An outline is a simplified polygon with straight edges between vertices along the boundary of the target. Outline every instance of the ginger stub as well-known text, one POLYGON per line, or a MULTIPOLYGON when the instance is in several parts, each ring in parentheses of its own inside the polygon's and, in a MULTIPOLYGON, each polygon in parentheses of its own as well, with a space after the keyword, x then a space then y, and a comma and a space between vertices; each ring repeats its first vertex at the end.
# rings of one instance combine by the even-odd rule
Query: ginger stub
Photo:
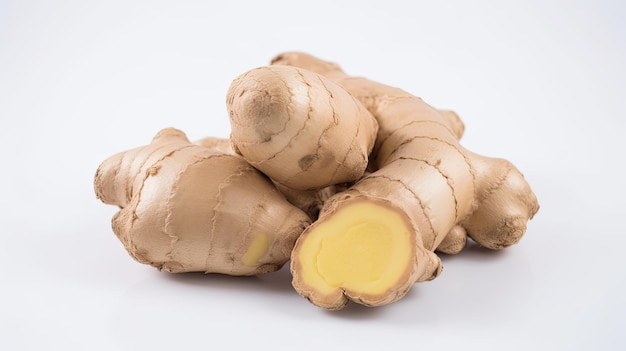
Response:
POLYGON ((308 231, 307 241, 300 241, 298 263, 291 268, 296 284, 305 284, 312 287, 303 295, 314 300, 321 306, 332 310, 346 302, 342 290, 350 299, 359 300, 362 304, 372 305, 381 304, 380 296, 389 291, 406 292, 408 288, 405 283, 414 270, 415 236, 410 234, 412 229, 407 218, 384 202, 362 201, 355 199, 348 204, 344 204, 321 222, 312 226, 308 231))

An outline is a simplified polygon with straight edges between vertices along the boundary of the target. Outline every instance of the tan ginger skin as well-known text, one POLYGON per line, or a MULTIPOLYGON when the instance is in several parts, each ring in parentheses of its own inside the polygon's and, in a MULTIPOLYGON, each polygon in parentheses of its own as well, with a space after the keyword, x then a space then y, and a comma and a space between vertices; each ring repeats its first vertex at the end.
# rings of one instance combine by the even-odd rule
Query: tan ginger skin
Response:
MULTIPOLYGON (((287 200, 295 206, 307 213, 312 220, 316 220, 324 202, 331 196, 338 192, 346 189, 347 185, 345 184, 330 185, 321 189, 303 190, 299 190, 293 189, 276 182, 274 184, 287 200)), ((232 143, 230 139, 215 137, 206 137, 194 142, 195 143, 211 149, 215 152, 233 155, 238 155, 232 147, 232 143)))
POLYGON ((287 202, 270 181, 239 156, 229 155, 228 146, 224 141, 205 139, 192 145, 182 131, 169 128, 158 133, 148 145, 117 154, 104 161, 97 170, 94 184, 97 197, 105 203, 119 206, 120 210, 114 216, 112 222, 113 230, 133 258, 140 262, 171 272, 193 272, 220 273, 232 275, 252 275, 276 271, 288 261, 295 240, 311 222, 306 214, 287 202))
POLYGON ((194 144, 200 145, 211 150, 216 153, 226 154, 233 155, 237 155, 232 146, 231 140, 229 139, 217 137, 210 136, 195 141, 194 144))
POLYGON ((527 222, 539 210, 537 199, 522 175, 509 161, 480 156, 463 148, 458 141, 463 131, 462 125, 454 113, 436 110, 421 99, 401 90, 365 79, 346 75, 339 66, 303 53, 290 52, 279 55, 271 63, 275 65, 290 65, 321 74, 344 88, 363 103, 376 118, 379 126, 377 140, 371 158, 374 170, 345 192, 338 193, 325 202, 318 219, 299 238, 290 258, 294 289, 314 304, 330 310, 341 309, 350 300, 369 306, 383 305, 395 301, 404 296, 414 283, 435 278, 441 271, 441 261, 434 251, 458 252, 463 249, 467 235, 482 246, 492 249, 501 249, 517 243, 525 232, 527 222))
POLYGON ((227 93, 227 104, 231 125, 231 140, 235 150, 251 164, 275 181, 288 188, 299 190, 319 189, 337 184, 355 181, 362 176, 368 164, 368 157, 374 145, 377 132, 377 121, 362 104, 338 85, 318 74, 288 66, 270 66, 253 69, 236 78, 232 83, 227 93))

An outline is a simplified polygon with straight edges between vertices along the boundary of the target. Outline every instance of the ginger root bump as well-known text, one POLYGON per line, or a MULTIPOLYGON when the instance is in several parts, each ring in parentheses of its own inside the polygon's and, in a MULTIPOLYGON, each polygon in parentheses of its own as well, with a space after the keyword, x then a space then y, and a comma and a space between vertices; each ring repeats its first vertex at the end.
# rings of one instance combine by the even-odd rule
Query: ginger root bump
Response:
POLYGON ((231 125, 231 140, 236 150, 251 164, 277 182, 289 188, 300 190, 319 189, 336 184, 355 181, 363 175, 368 163, 368 157, 374 145, 378 127, 375 119, 360 102, 339 86, 327 78, 306 70, 288 66, 270 66, 253 69, 236 78, 232 83, 227 93, 227 104, 231 125))
POLYGON ((105 203, 119 206, 120 210, 114 216, 112 222, 113 230, 131 256, 140 262, 171 272, 193 272, 220 273, 232 275, 252 275, 276 271, 288 261, 295 240, 311 222, 306 214, 287 202, 271 182, 239 156, 229 154, 228 147, 222 142, 212 148, 190 143, 184 133, 169 127, 158 133, 150 144, 112 156, 101 164, 96 173, 94 185, 97 197, 105 203))

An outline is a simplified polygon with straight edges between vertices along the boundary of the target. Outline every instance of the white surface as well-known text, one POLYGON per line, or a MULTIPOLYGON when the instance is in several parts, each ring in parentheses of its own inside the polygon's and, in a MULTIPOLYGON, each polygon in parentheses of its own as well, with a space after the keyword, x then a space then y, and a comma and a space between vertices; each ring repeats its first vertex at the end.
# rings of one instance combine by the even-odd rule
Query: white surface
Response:
POLYGON ((625 350, 626 295, 624 151, 626 80, 626 13, 623 1, 539 1, 357 2, 319 1, 302 3, 267 1, 250 2, 158 1, 132 2, 4 1, 0 1, 0 135, 2 155, 1 254, 0 350, 146 350, 225 349, 328 349, 392 349, 397 346, 419 349, 500 350, 625 350), (110 230, 110 218, 117 209, 95 200, 91 180, 98 164, 113 153, 147 143, 159 129, 174 125, 194 139, 209 135, 228 136, 229 129, 224 103, 225 91, 235 75, 268 62, 275 54, 298 49, 339 63, 351 74, 364 75, 418 94, 434 106, 455 109, 467 124, 463 144, 477 153, 509 159, 522 170, 538 196, 542 208, 519 244, 496 254, 472 246, 457 256, 444 256, 444 273, 434 281, 418 285, 400 302, 372 310, 354 304, 334 314, 316 308, 292 291, 288 270, 257 278, 195 275, 170 275, 132 261, 110 230))

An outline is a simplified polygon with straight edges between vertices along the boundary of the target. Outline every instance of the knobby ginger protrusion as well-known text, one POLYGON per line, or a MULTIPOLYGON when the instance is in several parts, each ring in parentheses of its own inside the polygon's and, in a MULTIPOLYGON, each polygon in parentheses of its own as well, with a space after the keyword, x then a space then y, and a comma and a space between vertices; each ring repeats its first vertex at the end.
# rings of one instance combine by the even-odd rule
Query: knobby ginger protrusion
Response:
POLYGON ((296 190, 319 189, 337 184, 355 181, 363 175, 368 163, 368 157, 374 145, 378 127, 375 119, 360 102, 339 86, 327 78, 306 70, 288 66, 267 66, 251 70, 236 78, 232 83, 227 94, 227 104, 231 125, 231 138, 235 151, 239 153, 250 163, 278 183, 296 190))
POLYGON ((232 275, 251 275, 276 271, 288 261, 295 240, 311 222, 305 213, 289 203, 269 180, 240 157, 232 154, 224 141, 203 139, 196 144, 191 144, 183 132, 172 128, 161 130, 149 145, 117 154, 104 161, 97 170, 94 184, 97 197, 105 203, 119 206, 120 210, 114 215, 112 223, 113 230, 131 256, 140 262, 171 272, 193 272, 220 273, 232 275))

